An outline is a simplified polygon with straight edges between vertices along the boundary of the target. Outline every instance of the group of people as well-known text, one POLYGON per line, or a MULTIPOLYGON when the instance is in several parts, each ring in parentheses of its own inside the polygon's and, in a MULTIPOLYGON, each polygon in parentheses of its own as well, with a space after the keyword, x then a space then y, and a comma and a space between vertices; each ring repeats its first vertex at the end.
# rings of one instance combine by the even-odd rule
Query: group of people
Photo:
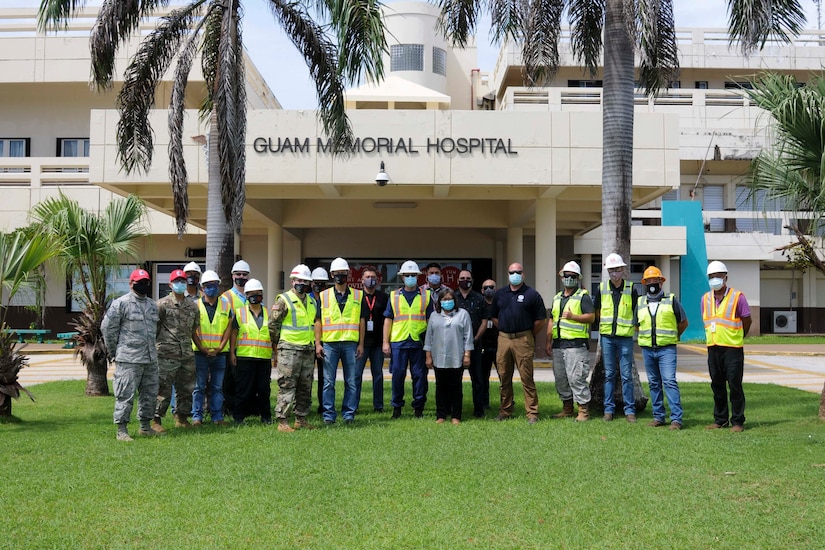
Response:
MULTIPOLYGON (((428 368, 435 373, 436 422, 462 423, 463 369, 470 373, 474 417, 483 418, 490 406, 489 378, 494 363, 500 382, 500 406, 495 420, 508 420, 514 415, 513 374, 519 369, 528 424, 538 422, 538 397, 533 377, 536 338, 546 326, 546 352, 552 356, 555 382, 563 410, 554 417, 588 421, 591 401, 588 383, 590 325, 598 322, 605 369, 603 421, 612 421, 615 413, 615 384, 619 376, 626 421, 636 422, 632 369, 634 334, 638 335, 650 386, 654 426, 665 426, 664 395, 670 407, 670 429, 682 429, 682 411, 676 376, 676 344, 688 321, 678 298, 663 291, 664 276, 654 265, 644 271, 642 295, 624 276, 626 265, 618 254, 610 254, 604 263, 609 276, 593 299, 582 286, 580 265, 569 261, 559 273, 564 289, 554 297, 549 313, 539 292, 525 284, 523 265, 515 262, 508 267, 508 283, 499 288, 491 278, 481 284, 482 293, 473 290, 473 274, 462 269, 455 291, 443 284, 440 264, 430 263, 424 269, 426 284, 418 286, 422 271, 415 261, 404 261, 398 273, 404 285, 388 294, 379 289, 379 272, 363 268, 360 289, 349 285, 350 267, 344 258, 335 258, 328 271, 299 264, 290 273, 290 288, 277 296, 270 310, 264 305, 262 282, 250 277, 250 265, 241 259, 232 267, 232 288, 221 294, 219 275, 192 262, 170 274, 170 293, 156 302, 150 298, 150 274, 141 268, 130 274, 130 292, 112 303, 101 326, 110 361, 114 361, 115 422, 118 440, 132 440, 127 429, 136 392, 138 396, 139 436, 166 432, 162 423, 175 393, 175 427, 201 426, 208 412, 212 423, 226 424, 225 413, 240 425, 250 416, 258 416, 265 425, 273 422, 270 400, 272 368, 279 388, 274 412, 279 432, 314 428, 309 422, 314 371, 318 368, 318 411, 324 424, 337 423, 336 378, 340 363, 344 385, 340 414, 343 423, 352 423, 359 408, 363 375, 368 359, 372 375, 374 411, 384 412, 383 360, 389 358, 392 418, 401 418, 405 404, 405 382, 409 371, 412 382, 412 415, 422 417, 428 394, 428 368)), ((744 429, 744 412, 742 339, 750 327, 750 312, 743 294, 726 287, 727 269, 721 262, 711 262, 707 268, 711 290, 702 301, 714 402, 714 428, 744 429), (728 386, 732 413, 728 409, 728 386)))

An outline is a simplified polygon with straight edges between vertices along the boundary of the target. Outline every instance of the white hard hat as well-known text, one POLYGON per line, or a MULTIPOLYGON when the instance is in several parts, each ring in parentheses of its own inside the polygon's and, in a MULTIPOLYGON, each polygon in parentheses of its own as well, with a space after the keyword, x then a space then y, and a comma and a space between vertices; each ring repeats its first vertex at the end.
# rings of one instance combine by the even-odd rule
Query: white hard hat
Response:
POLYGON ((619 254, 615 253, 611 253, 606 257, 605 264, 605 268, 609 269, 621 267, 625 267, 627 265, 619 254))
POLYGON ((708 264, 707 271, 707 276, 715 273, 727 273, 728 269, 724 263, 720 261, 712 261, 708 264))
POLYGON ((581 269, 578 263, 574 261, 568 261, 562 268, 559 272, 559 276, 563 276, 564 272, 574 272, 580 276, 581 276, 581 269))
POLYGON ((326 270, 322 267, 318 267, 311 271, 311 281, 329 281, 329 276, 326 270))
POLYGON ((308 281, 312 281, 312 274, 307 266, 303 264, 297 264, 292 270, 290 274, 290 279, 299 279, 308 281))
POLYGON ((250 273, 250 266, 246 261, 240 260, 233 265, 232 269, 232 273, 239 272, 243 272, 250 273))
POLYGON ((411 260, 408 260, 403 263, 399 271, 399 274, 419 274, 421 271, 417 263, 411 260))
POLYGON ((195 262, 190 262, 184 266, 183 270, 184 272, 188 272, 193 271, 198 273, 202 273, 200 266, 195 262))
POLYGON ((208 270, 203 273, 201 280, 201 284, 212 282, 220 282, 220 278, 216 272, 212 270, 208 270))
POLYGON ((342 258, 338 257, 333 260, 330 266, 330 272, 341 271, 349 271, 349 266, 347 261, 342 258))
POLYGON ((263 286, 259 280, 252 278, 254 279, 249 279, 244 288, 244 292, 247 293, 254 291, 263 291, 263 286))

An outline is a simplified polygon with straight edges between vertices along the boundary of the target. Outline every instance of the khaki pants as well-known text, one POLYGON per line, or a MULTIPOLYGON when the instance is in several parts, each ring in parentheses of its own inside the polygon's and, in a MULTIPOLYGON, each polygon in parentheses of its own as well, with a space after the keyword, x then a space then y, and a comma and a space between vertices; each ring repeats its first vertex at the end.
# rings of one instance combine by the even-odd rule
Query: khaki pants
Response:
POLYGON ((514 401, 512 381, 515 368, 518 369, 523 387, 526 413, 528 418, 538 418, 538 397, 533 377, 534 339, 533 333, 529 332, 525 335, 512 339, 500 334, 498 340, 498 348, 496 358, 496 365, 500 380, 500 415, 507 416, 512 416, 514 409, 514 401))

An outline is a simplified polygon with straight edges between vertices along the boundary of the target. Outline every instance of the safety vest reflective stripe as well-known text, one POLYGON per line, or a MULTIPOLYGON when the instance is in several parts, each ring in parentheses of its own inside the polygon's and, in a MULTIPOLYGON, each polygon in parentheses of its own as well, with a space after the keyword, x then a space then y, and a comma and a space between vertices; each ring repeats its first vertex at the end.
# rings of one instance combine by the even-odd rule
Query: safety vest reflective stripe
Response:
POLYGON ((359 333, 361 312, 362 290, 349 288, 343 312, 334 296, 334 287, 321 292, 322 342, 332 342, 359 341, 359 333))
POLYGON ((399 290, 392 291, 390 299, 393 313, 392 328, 390 338, 390 342, 402 342, 410 338, 416 341, 420 341, 421 335, 426 329, 427 325, 426 312, 430 297, 430 293, 424 289, 419 289, 418 294, 410 305, 399 290))
POLYGON ((632 299, 632 295, 633 283, 624 280, 624 285, 619 303, 619 312, 615 313, 610 281, 605 281, 600 284, 601 303, 600 314, 599 330, 601 334, 610 335, 613 333, 613 329, 614 315, 616 318, 616 336, 632 336, 633 332, 632 299))
POLYGON ((744 347, 744 333, 742 320, 736 316, 737 306, 742 293, 732 289, 727 289, 725 295, 717 308, 713 290, 704 295, 703 320, 705 326, 706 342, 708 346, 716 345, 728 347, 744 347))
POLYGON ((306 306, 294 291, 290 290, 278 296, 278 298, 284 301, 289 307, 289 311, 284 319, 281 327, 280 342, 289 343, 299 345, 308 345, 314 342, 314 326, 317 308, 317 304, 312 296, 306 296, 306 306))
POLYGON ((675 294, 671 294, 659 300, 656 310, 655 319, 651 314, 646 296, 640 297, 637 308, 637 316, 640 324, 638 342, 641 347, 653 347, 653 335, 655 330, 656 346, 664 346, 678 343, 678 326, 673 306, 675 294))
POLYGON ((271 359, 272 355, 272 348, 268 326, 268 316, 266 308, 262 308, 262 312, 263 318, 261 328, 259 329, 253 315, 249 314, 248 307, 237 308, 235 313, 238 319, 239 331, 235 352, 236 356, 252 358, 271 359))
MULTIPOLYGON (((231 307, 229 299, 223 296, 219 296, 216 303, 216 310, 211 322, 202 299, 197 301, 200 312, 200 320, 199 335, 204 346, 210 349, 217 347, 219 345, 225 331, 229 324, 229 314, 231 307)), ((221 352, 228 352, 229 346, 228 340, 221 352)), ((193 341, 193 350, 198 351, 198 350, 193 341)))
MULTIPOLYGON (((589 338, 589 325, 571 320, 562 318, 561 302, 562 292, 559 292, 553 299, 552 315, 554 324, 552 332, 553 339, 568 339, 589 338)), ((569 311, 576 315, 582 314, 581 301, 583 296, 587 294, 587 290, 579 289, 569 297, 565 305, 565 311, 569 311)))

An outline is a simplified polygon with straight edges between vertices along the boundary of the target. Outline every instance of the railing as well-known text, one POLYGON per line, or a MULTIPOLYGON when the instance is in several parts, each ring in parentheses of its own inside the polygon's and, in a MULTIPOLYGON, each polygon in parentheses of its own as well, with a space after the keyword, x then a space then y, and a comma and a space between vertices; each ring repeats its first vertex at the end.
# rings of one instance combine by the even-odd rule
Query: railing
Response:
MULTIPOLYGON (((784 227, 801 220, 815 220, 819 218, 811 213, 774 210, 773 211, 733 210, 713 211, 703 209, 703 219, 706 233, 720 234, 725 233, 761 233, 771 235, 792 235, 792 232, 784 227)), ((638 225, 659 225, 651 220, 661 220, 661 209, 633 209, 632 214, 632 220, 638 225)))
POLYGON ((29 186, 33 187, 55 185, 89 185, 89 157, 0 157, 0 186, 29 186))

